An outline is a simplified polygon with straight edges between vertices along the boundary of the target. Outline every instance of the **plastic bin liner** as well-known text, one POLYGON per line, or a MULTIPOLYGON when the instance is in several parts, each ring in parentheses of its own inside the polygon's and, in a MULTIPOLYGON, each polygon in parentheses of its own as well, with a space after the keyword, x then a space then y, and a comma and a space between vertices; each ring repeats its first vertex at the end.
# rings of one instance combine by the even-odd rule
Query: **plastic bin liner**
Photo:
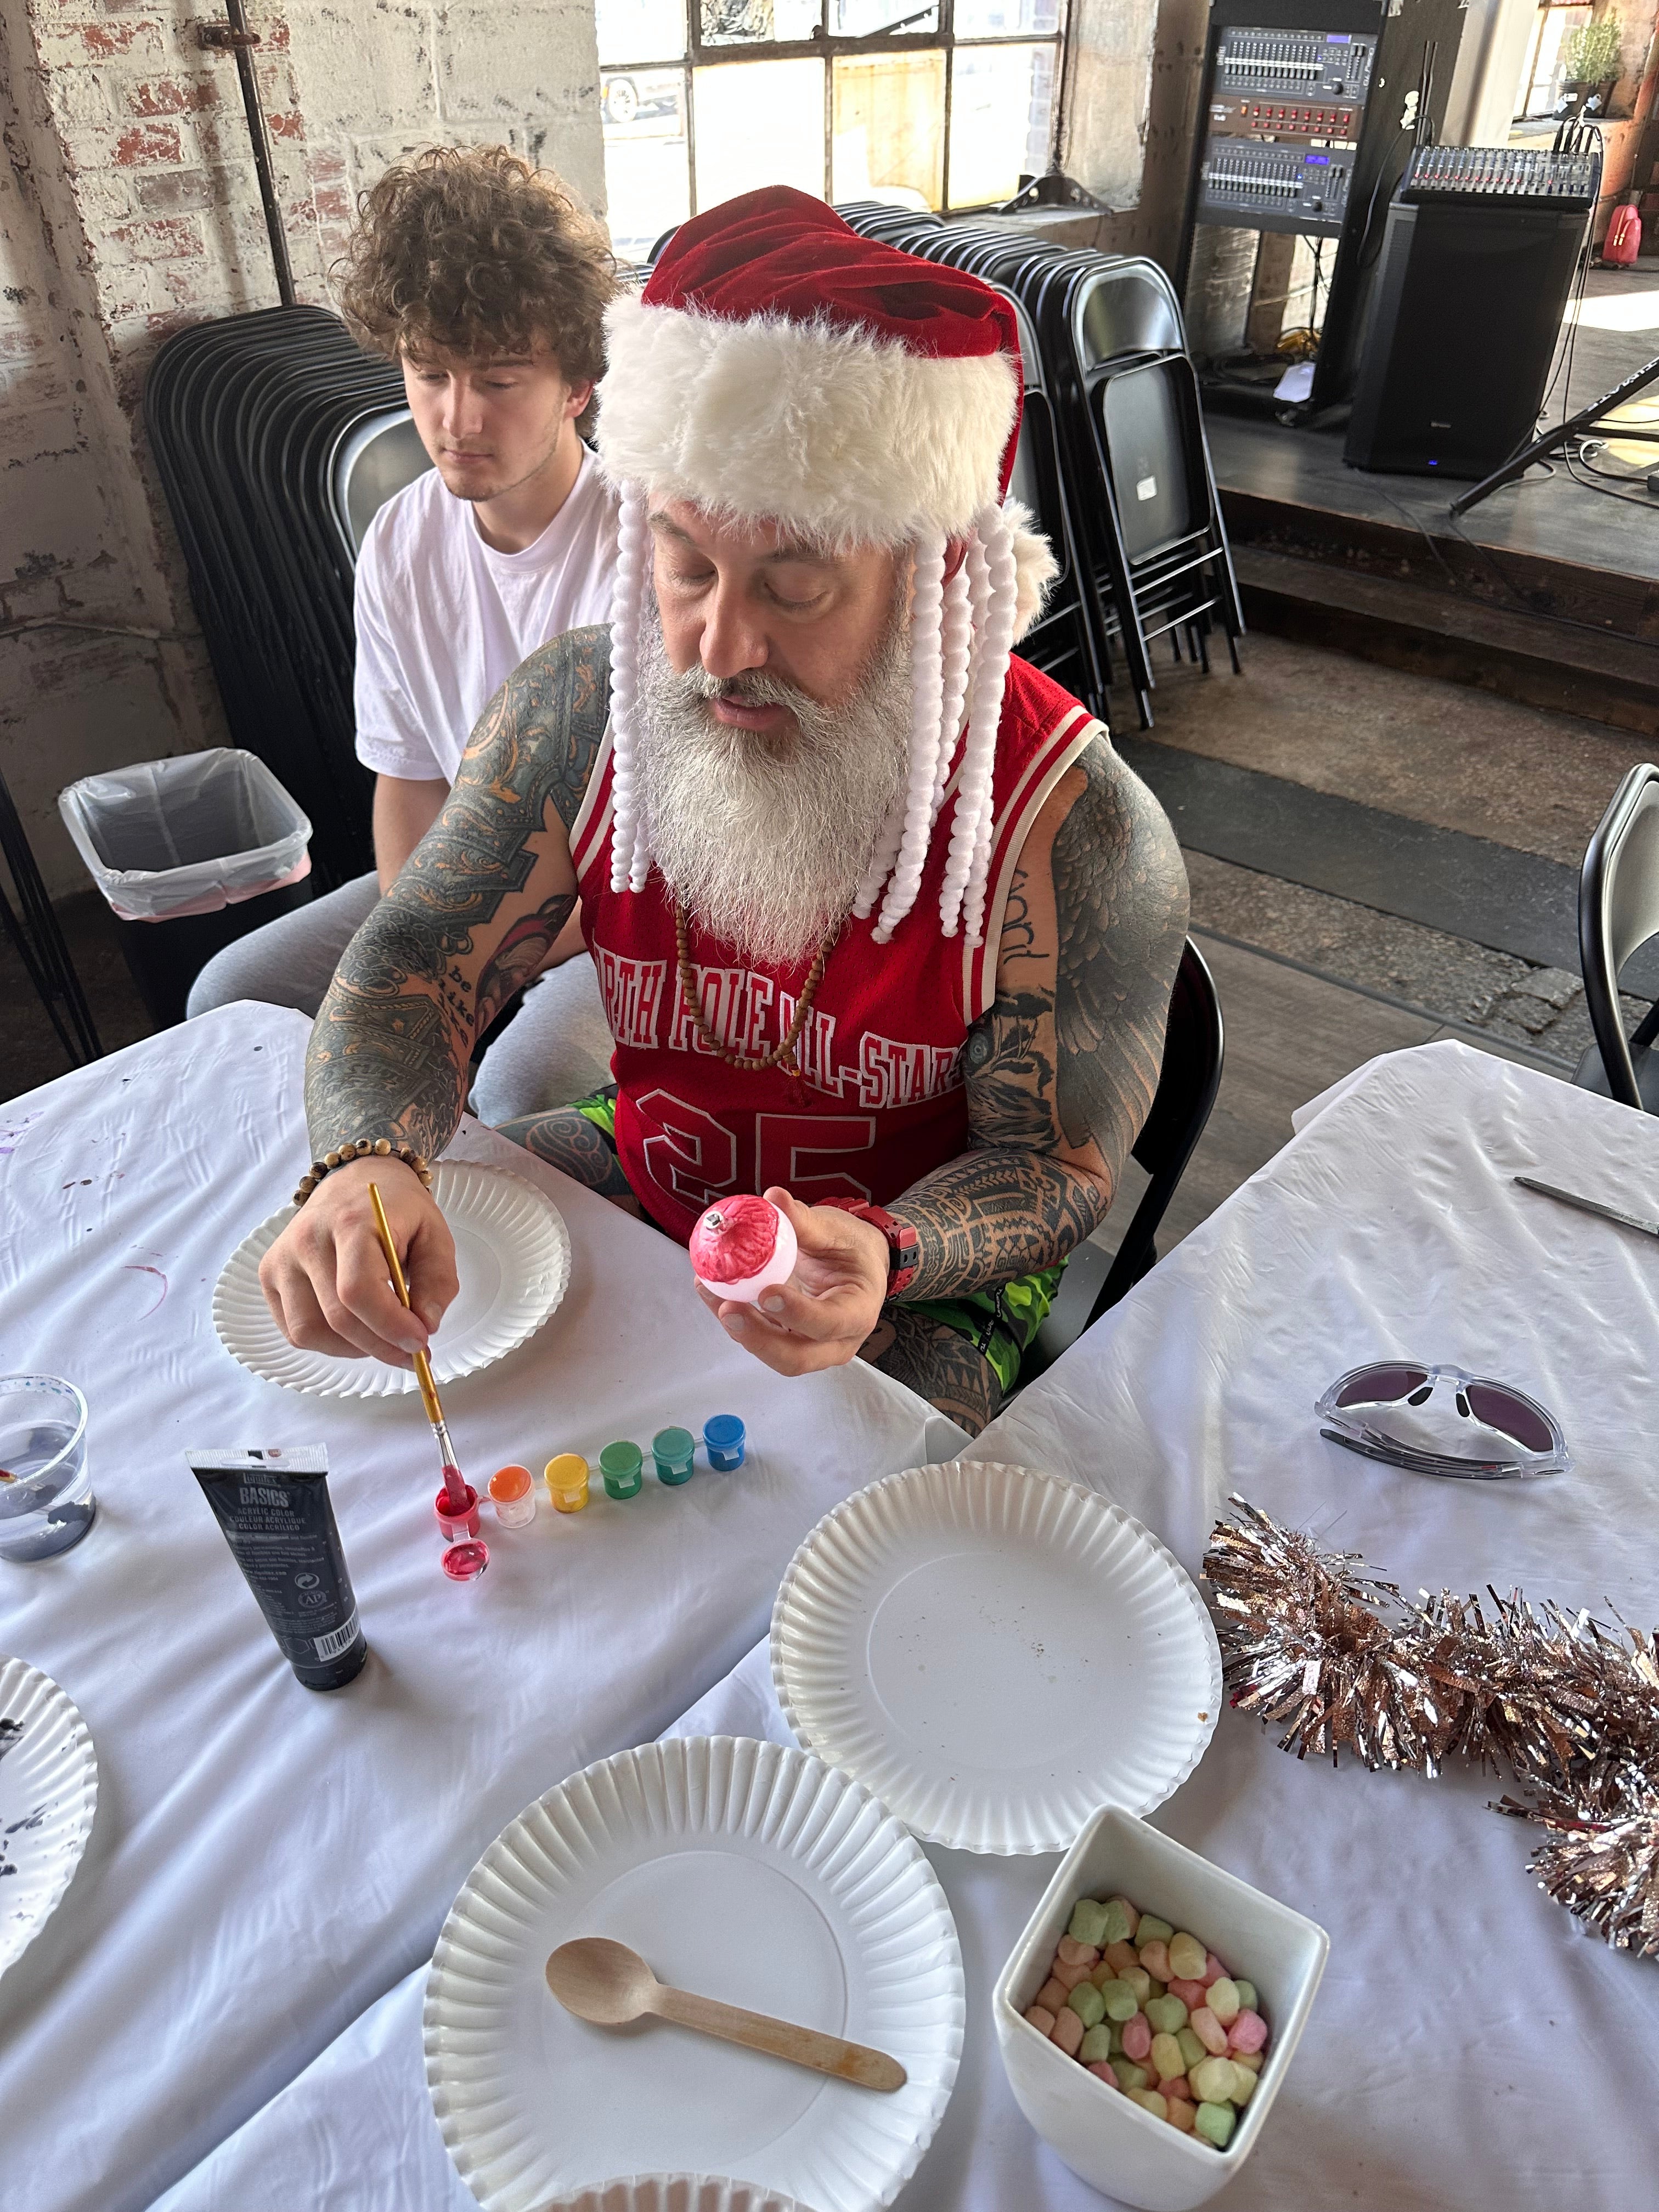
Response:
POLYGON ((214 911, 299 881, 309 873, 311 822, 264 763, 246 750, 216 748, 203 752, 145 763, 79 780, 59 793, 58 806, 70 836, 112 912, 123 921, 161 921, 214 911))

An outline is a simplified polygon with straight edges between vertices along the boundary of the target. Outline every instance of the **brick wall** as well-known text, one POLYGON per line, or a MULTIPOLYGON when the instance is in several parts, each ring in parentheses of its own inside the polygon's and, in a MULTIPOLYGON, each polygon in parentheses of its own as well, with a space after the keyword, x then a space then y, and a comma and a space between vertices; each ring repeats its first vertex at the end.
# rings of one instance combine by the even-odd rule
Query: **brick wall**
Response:
MULTIPOLYGON (((79 889, 86 878, 57 820, 56 793, 67 781, 97 769, 223 741, 222 722, 137 410, 147 365, 166 335, 191 320, 275 304, 276 294, 233 56, 201 51, 197 24, 224 20, 212 0, 0 0, 0 760, 52 890, 79 889), (46 618, 93 627, 25 629, 46 618)), ((605 204, 592 0, 476 0, 438 8, 370 0, 251 0, 249 10, 289 249, 301 297, 321 302, 359 191, 399 155, 427 143, 507 143, 560 170, 592 207, 605 204)))

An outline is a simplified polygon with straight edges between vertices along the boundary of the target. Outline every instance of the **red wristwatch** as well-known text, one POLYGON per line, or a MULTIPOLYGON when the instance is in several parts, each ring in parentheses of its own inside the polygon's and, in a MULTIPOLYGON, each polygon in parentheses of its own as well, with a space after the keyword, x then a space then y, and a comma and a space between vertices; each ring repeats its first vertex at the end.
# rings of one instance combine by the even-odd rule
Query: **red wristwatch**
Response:
POLYGON ((842 1210, 868 1222, 882 1234, 889 1247, 890 1262, 886 1296, 890 1299, 901 1294, 911 1285, 919 1270, 919 1234, 913 1225, 899 1221, 884 1208, 866 1200, 848 1197, 832 1197, 819 1203, 842 1210))

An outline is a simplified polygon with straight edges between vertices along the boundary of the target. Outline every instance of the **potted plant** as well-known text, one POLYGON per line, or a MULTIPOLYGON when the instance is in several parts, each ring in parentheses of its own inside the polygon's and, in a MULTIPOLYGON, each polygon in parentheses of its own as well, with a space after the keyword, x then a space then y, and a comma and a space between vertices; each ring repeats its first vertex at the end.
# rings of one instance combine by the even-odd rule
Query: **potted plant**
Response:
MULTIPOLYGON (((1580 96, 1575 104, 1582 107, 1584 95, 1599 93, 1609 94, 1621 71, 1621 26, 1616 14, 1577 27, 1564 40, 1561 52, 1563 91, 1580 96)), ((1603 112, 1607 104, 1605 96, 1599 104, 1603 112)))

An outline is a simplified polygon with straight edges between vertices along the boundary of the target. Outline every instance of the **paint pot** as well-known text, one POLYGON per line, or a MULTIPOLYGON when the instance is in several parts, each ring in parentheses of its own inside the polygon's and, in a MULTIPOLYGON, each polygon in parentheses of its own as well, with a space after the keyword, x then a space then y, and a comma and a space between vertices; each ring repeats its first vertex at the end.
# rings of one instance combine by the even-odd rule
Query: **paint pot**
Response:
POLYGON ((62 1378, 40 1375, 0 1376, 0 1559, 13 1562, 37 1561, 58 1554, 78 1544, 93 1522, 96 1509, 87 1467, 87 1404, 77 1387, 62 1378))
POLYGON ((459 1510, 452 1510, 447 1488, 439 1490, 434 1503, 434 1509, 440 1528, 446 1544, 453 1544, 465 1538, 478 1539, 481 1527, 477 1492, 470 1484, 463 1484, 465 1504, 459 1510))
POLYGON ((652 1449, 656 1474, 660 1483, 672 1486, 688 1482, 693 1472, 696 1441, 690 1430, 672 1425, 658 1431, 653 1439, 652 1449))
POLYGON ((447 1577, 453 1582, 466 1583, 477 1580, 488 1566, 489 1556, 487 1544, 480 1539, 465 1539, 448 1545, 442 1556, 442 1568, 447 1577))
POLYGON ((536 1501, 530 1469, 516 1463, 499 1469, 490 1479, 489 1490, 499 1524, 505 1528, 520 1528, 533 1521, 536 1511, 536 1501))
POLYGON ((710 1468, 720 1472, 733 1472, 743 1465, 745 1449, 745 1427, 740 1418, 732 1414, 720 1414, 710 1418, 704 1425, 703 1441, 710 1468))
POLYGON ((590 1472, 586 1460, 579 1455, 566 1452, 547 1462, 544 1475, 550 1499, 556 1511, 567 1514, 582 1511, 588 1503, 590 1472))
POLYGON ((327 1449, 319 1445, 258 1449, 196 1449, 185 1454, 282 1652, 303 1686, 320 1692, 341 1687, 359 1674, 368 1655, 327 1489, 327 1449))
POLYGON ((614 1499, 625 1499, 639 1494, 642 1485, 642 1455, 638 1445, 630 1441, 620 1440, 606 1444, 600 1453, 600 1467, 606 1495, 614 1499))

